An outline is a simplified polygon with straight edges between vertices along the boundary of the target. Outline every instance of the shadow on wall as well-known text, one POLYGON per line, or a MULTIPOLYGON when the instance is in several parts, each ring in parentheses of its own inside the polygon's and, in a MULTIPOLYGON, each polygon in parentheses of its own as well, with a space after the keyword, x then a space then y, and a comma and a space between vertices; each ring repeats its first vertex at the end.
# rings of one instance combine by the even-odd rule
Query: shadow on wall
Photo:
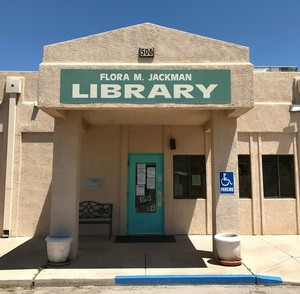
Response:
POLYGON ((22 133, 22 150, 21 179, 18 206, 18 213, 19 217, 18 228, 18 236, 44 236, 49 234, 50 212, 50 201, 52 174, 52 167, 53 133, 22 133))
MULTIPOLYGON (((176 243, 114 243, 114 241, 108 241, 107 237, 91 236, 81 236, 79 239, 79 248, 78 257, 68 265, 62 268, 142 268, 146 269, 153 268, 206 268, 204 257, 210 264, 217 264, 213 258, 212 251, 197 250, 187 236, 176 236, 176 243)), ((0 258, 0 269, 34 269, 47 267, 47 262, 46 243, 44 238, 39 237, 35 237, 24 243, 11 251, 0 258)), ((0 244, 4 241, 0 239, 0 244)))
POLYGON ((37 222, 36 228, 34 234, 34 236, 45 236, 49 235, 50 229, 50 215, 51 195, 51 187, 52 183, 51 183, 48 190, 44 203, 44 204, 40 213, 40 216, 37 222))

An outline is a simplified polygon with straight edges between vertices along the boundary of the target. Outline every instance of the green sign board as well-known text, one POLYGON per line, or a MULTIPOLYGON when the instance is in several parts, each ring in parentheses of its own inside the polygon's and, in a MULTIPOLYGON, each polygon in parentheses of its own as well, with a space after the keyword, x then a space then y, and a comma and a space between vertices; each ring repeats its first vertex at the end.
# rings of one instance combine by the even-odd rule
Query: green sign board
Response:
POLYGON ((61 74, 60 103, 67 103, 79 104, 92 103, 120 103, 143 104, 169 103, 184 104, 227 104, 231 103, 231 93, 230 70, 102 70, 80 69, 62 69, 61 74))

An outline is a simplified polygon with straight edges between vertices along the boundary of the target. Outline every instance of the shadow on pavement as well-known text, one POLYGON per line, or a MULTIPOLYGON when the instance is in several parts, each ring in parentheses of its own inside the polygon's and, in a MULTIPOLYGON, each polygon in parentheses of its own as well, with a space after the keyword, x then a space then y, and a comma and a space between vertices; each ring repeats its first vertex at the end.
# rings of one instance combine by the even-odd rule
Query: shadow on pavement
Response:
MULTIPOLYGON (((63 268, 97 268, 101 269, 120 268, 207 268, 203 258, 213 258, 212 252, 206 251, 196 250, 190 240, 187 236, 176 236, 176 243, 115 243, 113 241, 108 241, 107 237, 101 236, 80 236, 79 241, 79 249, 77 258, 68 265, 63 266, 63 268)), ((44 237, 35 237, 19 246, 0 258, 0 269, 34 269, 43 267, 47 267, 47 260, 46 243, 44 237)))
POLYGON ((24 243, 1 257, 0 258, 0 270, 11 269, 36 269, 44 266, 47 262, 46 242, 44 237, 35 237, 24 243))

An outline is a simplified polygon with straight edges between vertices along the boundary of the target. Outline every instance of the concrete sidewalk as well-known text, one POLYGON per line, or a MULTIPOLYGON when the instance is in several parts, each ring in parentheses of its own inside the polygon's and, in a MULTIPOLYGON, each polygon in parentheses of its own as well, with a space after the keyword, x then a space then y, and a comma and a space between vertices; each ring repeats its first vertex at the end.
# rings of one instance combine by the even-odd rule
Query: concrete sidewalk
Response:
POLYGON ((57 286, 80 285, 115 285, 117 276, 128 278, 132 277, 161 278, 166 277, 166 281, 172 281, 172 278, 202 278, 205 284, 205 278, 210 283, 209 277, 220 277, 225 281, 234 284, 233 277, 269 276, 281 277, 283 283, 300 285, 300 235, 284 236, 242 236, 241 246, 243 263, 239 266, 229 267, 219 265, 212 256, 212 236, 192 235, 189 236, 176 236, 176 243, 115 243, 106 237, 92 236, 81 236, 79 242, 79 253, 77 259, 65 266, 53 268, 47 265, 46 243, 44 238, 18 238, 0 239, 0 285, 29 286, 57 286))

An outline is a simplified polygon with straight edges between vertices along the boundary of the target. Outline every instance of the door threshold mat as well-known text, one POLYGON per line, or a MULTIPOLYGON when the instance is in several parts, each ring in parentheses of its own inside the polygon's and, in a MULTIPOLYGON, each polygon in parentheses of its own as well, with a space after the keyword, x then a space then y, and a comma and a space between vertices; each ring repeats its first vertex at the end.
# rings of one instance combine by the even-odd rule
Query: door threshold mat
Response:
POLYGON ((174 236, 172 235, 144 235, 142 236, 116 236, 115 239, 114 243, 169 243, 176 242, 176 240, 174 236))

